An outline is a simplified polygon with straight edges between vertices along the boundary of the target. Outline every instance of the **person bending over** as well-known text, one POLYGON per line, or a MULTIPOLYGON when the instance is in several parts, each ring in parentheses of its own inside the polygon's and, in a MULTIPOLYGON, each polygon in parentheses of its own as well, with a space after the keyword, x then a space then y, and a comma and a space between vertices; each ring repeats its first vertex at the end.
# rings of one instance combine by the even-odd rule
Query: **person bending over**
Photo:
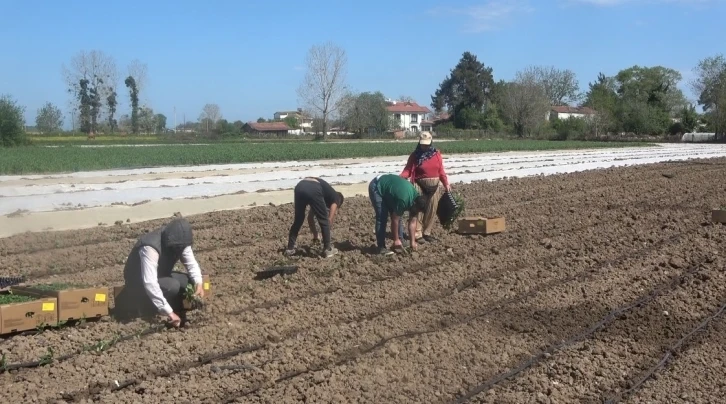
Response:
POLYGON ((300 181, 294 189, 294 206, 295 212, 294 221, 290 229, 287 248, 284 254, 293 255, 296 251, 296 242, 298 234, 304 222, 306 209, 309 204, 311 208, 308 217, 308 224, 316 242, 320 241, 315 224, 316 218, 321 228, 323 247, 323 256, 327 258, 337 254, 338 250, 331 245, 331 233, 330 228, 338 210, 342 206, 344 199, 343 195, 335 190, 328 182, 316 177, 307 177, 300 181))
MULTIPOLYGON (((416 233, 417 225, 417 217, 427 206, 427 197, 419 193, 411 182, 395 174, 386 174, 375 177, 369 184, 369 197, 375 212, 376 224, 375 230, 378 250, 378 254, 387 255, 394 253, 387 249, 385 244, 387 223, 390 215, 391 223, 391 231, 394 241, 394 250, 402 250, 402 227, 401 222, 404 212, 409 211, 408 231, 410 236, 416 233)), ((418 245, 414 237, 409 237, 411 248, 415 250, 418 245)))

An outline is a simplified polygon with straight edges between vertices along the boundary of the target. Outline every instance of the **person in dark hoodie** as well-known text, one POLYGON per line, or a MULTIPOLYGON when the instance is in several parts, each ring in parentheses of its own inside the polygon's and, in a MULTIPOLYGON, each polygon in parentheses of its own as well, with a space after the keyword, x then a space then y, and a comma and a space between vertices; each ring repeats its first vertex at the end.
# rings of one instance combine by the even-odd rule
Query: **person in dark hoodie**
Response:
POLYGON ((140 237, 128 256, 124 270, 125 290, 129 288, 130 299, 144 312, 154 312, 168 316, 171 324, 176 327, 184 326, 187 321, 183 304, 184 292, 190 281, 195 287, 195 294, 202 298, 204 294, 201 269, 192 252, 193 236, 191 225, 186 219, 178 218, 165 225, 140 237), (189 274, 173 271, 174 266, 180 260, 187 270, 189 274))
POLYGON ((338 250, 331 245, 331 238, 330 225, 332 224, 338 210, 342 206, 344 199, 343 195, 335 190, 328 182, 316 177, 306 177, 297 184, 294 190, 294 205, 295 213, 294 220, 289 232, 288 244, 285 255, 293 255, 296 251, 295 247, 298 234, 305 220, 305 211, 309 204, 311 208, 308 217, 308 224, 316 242, 319 240, 314 221, 316 217, 321 228, 323 245, 323 256, 328 258, 337 254, 338 250))

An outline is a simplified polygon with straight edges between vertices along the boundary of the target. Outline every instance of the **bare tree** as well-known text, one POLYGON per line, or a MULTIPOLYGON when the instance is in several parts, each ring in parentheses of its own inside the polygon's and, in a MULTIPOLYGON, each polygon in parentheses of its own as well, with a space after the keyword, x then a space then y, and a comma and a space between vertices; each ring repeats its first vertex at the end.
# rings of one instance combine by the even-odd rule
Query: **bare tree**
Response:
POLYGON ((411 97, 406 95, 402 95, 398 97, 398 100, 402 102, 414 102, 414 99, 411 97))
POLYGON ((208 132, 210 128, 210 124, 213 129, 216 124, 222 117, 220 107, 216 104, 206 104, 203 108, 202 112, 199 119, 202 123, 208 132))
MULTIPOLYGON (((69 66, 63 65, 62 70, 63 77, 71 96, 69 105, 72 110, 78 110, 80 103, 78 95, 81 90, 81 80, 88 80, 88 86, 95 92, 96 96, 99 100, 106 100, 109 95, 116 90, 118 79, 118 70, 114 59, 110 56, 105 54, 101 51, 93 50, 89 52, 81 51, 72 58, 69 66)), ((97 112, 98 114, 102 113, 102 108, 98 107, 97 112)), ((96 115, 94 119, 99 118, 96 115)))
POLYGON ((322 116, 322 131, 324 137, 327 133, 327 124, 331 116, 339 110, 341 100, 346 92, 347 58, 345 51, 330 41, 322 45, 311 47, 306 58, 306 74, 297 92, 302 105, 308 108, 317 116, 322 116))
POLYGON ((577 103, 581 97, 579 93, 579 83, 574 72, 570 70, 561 70, 551 66, 529 66, 523 70, 523 74, 531 77, 542 86, 551 105, 569 105, 577 103))
POLYGON ((127 67, 128 72, 128 76, 133 77, 134 79, 137 91, 140 94, 144 97, 144 90, 148 84, 148 69, 147 64, 143 63, 139 59, 134 59, 127 67))
POLYGON ((527 134, 531 133, 545 123, 547 112, 550 106, 547 95, 543 86, 538 80, 536 74, 529 70, 516 73, 514 82, 506 83, 501 96, 501 105, 504 115, 512 123, 519 137, 523 137, 527 134))

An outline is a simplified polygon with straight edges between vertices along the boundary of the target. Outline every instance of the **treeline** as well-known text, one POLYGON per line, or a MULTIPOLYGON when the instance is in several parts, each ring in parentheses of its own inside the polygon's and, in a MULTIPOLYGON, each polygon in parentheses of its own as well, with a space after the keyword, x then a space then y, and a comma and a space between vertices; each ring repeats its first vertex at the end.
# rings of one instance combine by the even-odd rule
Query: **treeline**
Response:
POLYGON ((689 102, 678 86, 683 76, 676 70, 661 66, 632 66, 610 76, 600 73, 584 93, 579 93, 579 84, 573 71, 551 67, 532 66, 519 71, 511 81, 495 81, 492 67, 486 66, 471 53, 465 52, 458 63, 441 83, 432 98, 431 105, 438 114, 446 112, 448 116, 436 130, 440 132, 469 129, 495 133, 512 133, 522 137, 554 136, 564 138, 590 135, 599 136, 618 134, 653 135, 676 134, 693 131, 715 132, 720 138, 726 131, 726 61, 722 54, 700 60, 694 69, 695 79, 688 83, 698 96, 697 104, 703 107, 704 114, 698 114, 694 104, 689 102), (580 109, 588 119, 558 119, 551 111, 553 106, 587 107, 593 111, 580 109))

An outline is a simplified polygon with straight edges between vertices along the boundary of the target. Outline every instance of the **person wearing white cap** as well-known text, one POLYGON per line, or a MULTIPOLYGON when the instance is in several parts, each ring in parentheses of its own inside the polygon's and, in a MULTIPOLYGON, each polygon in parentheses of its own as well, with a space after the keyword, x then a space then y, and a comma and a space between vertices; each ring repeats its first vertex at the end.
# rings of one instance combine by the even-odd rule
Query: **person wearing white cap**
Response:
POLYGON ((441 152, 434 147, 431 132, 425 131, 419 134, 419 142, 415 150, 410 156, 407 163, 400 176, 410 180, 419 192, 428 196, 428 204, 418 221, 415 238, 419 243, 436 241, 431 235, 439 201, 444 192, 451 190, 447 175, 445 171, 441 152))

